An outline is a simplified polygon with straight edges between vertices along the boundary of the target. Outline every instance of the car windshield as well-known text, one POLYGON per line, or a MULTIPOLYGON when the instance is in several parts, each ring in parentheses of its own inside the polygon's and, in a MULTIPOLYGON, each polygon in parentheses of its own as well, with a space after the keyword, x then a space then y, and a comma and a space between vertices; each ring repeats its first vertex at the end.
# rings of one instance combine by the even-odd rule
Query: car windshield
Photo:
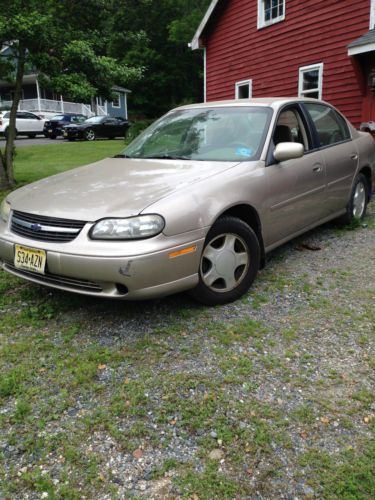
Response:
POLYGON ((57 115, 53 117, 52 116, 51 121, 56 121, 65 120, 66 118, 66 116, 64 115, 57 115))
POLYGON ((213 161, 247 161, 259 159, 272 112, 271 108, 259 107, 236 106, 232 107, 196 108, 172 111, 153 124, 131 143, 123 152, 123 156, 134 158, 144 158, 181 159, 213 161))
POLYGON ((101 123, 99 122, 103 121, 103 117, 101 116, 94 116, 90 118, 89 118, 84 122, 87 123, 101 123))

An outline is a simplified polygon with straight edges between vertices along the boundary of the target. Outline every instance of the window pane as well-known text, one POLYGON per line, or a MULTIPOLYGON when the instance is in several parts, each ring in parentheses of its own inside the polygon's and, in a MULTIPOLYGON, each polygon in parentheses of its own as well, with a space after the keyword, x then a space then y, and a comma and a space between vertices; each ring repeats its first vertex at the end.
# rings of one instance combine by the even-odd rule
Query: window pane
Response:
POLYGON ((238 98, 241 99, 247 99, 250 97, 249 92, 249 86, 250 85, 246 84, 238 87, 238 98))
POLYGON ((319 86, 319 72, 318 68, 310 71, 304 71, 303 74, 303 90, 317 89, 319 86))
POLYGON ((305 97, 317 99, 319 99, 319 92, 317 91, 305 91, 307 92, 303 92, 302 96, 305 97))
POLYGON ((267 22, 274 20, 276 20, 284 14, 284 0, 264 0, 263 2, 264 16, 264 21, 267 22))
POLYGON ((305 105, 314 123, 317 130, 320 146, 325 146, 332 145, 347 139, 350 137, 348 129, 344 125, 343 120, 339 121, 337 113, 332 109, 323 105, 306 103, 305 105))

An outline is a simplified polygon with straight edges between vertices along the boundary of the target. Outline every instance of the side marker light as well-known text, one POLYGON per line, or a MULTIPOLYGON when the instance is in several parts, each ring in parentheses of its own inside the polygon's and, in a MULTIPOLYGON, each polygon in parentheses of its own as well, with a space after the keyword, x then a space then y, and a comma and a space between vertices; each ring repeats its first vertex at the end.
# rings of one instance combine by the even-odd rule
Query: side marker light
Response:
POLYGON ((171 259, 182 256, 188 254, 196 252, 197 248, 196 244, 192 246, 188 247, 178 251, 172 252, 168 254, 170 259, 171 259))

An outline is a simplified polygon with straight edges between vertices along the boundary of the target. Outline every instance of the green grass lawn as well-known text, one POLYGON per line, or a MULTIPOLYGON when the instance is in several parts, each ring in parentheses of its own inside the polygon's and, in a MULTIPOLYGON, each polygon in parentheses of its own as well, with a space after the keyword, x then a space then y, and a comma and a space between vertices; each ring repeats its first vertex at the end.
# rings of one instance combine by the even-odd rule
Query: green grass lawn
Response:
POLYGON ((94 162, 118 153, 125 147, 125 142, 118 140, 112 141, 102 140, 104 141, 79 142, 45 145, 36 145, 17 148, 14 163, 15 178, 18 185, 32 182, 42 178, 56 174, 72 168, 94 162))

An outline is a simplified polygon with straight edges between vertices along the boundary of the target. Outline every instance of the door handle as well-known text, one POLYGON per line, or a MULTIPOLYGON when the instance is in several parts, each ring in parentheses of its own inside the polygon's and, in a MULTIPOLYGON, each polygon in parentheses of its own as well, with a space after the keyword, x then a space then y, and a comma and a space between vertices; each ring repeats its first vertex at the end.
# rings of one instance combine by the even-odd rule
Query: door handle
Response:
POLYGON ((353 154, 349 157, 353 160, 357 160, 358 159, 358 155, 357 154, 353 154))
POLYGON ((320 172, 322 171, 322 167, 318 165, 319 166, 315 166, 312 170, 314 172, 320 172))

